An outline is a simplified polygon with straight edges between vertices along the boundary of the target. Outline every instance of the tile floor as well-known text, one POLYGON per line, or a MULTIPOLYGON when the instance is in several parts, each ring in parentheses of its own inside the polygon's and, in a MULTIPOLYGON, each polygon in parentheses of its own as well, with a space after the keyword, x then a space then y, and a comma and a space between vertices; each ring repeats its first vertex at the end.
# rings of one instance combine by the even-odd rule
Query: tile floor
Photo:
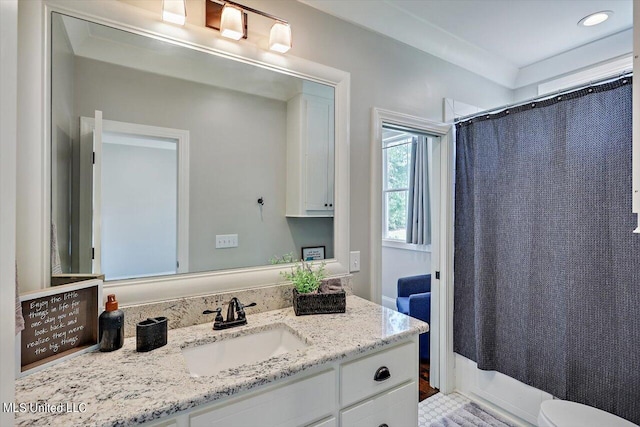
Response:
POLYGON ((443 393, 438 393, 424 400, 419 403, 418 422, 418 427, 427 427, 434 421, 446 414, 452 412, 470 402, 471 401, 464 396, 455 392, 445 396, 443 393))

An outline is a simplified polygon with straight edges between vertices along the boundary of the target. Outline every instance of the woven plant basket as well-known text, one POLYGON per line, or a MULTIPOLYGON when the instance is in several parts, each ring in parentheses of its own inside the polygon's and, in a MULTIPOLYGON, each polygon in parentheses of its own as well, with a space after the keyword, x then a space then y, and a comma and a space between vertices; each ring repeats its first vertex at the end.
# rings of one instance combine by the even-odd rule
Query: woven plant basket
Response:
POLYGON ((296 316, 315 314, 344 313, 346 309, 346 292, 343 290, 339 292, 331 293, 315 293, 301 294, 294 287, 293 292, 293 305, 296 316))

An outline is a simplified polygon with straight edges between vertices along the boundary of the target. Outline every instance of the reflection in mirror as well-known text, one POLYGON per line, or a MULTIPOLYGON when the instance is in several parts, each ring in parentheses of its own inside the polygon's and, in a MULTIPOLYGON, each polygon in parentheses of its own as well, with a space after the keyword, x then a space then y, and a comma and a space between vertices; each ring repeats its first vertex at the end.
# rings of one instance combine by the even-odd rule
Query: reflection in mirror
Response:
POLYGON ((325 247, 325 258, 333 258, 334 160, 334 88, 257 66, 55 13, 51 17, 51 164, 52 274, 105 274, 106 281, 269 265, 272 260, 288 253, 299 259, 302 247, 325 247))

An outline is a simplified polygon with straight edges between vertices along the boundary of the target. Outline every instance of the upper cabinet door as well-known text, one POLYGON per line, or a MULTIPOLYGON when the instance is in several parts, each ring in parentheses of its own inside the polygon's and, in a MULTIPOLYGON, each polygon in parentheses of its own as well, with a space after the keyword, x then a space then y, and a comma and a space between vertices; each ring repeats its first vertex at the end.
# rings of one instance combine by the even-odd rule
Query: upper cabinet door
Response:
POLYGON ((334 132, 334 124, 335 116, 333 99, 306 93, 302 93, 297 95, 288 102, 287 131, 287 216, 333 216, 334 204, 334 145, 335 141, 334 132))
POLYGON ((334 113, 332 100, 312 95, 305 95, 304 100, 306 115, 305 120, 307 129, 305 133, 307 154, 306 159, 306 179, 305 206, 306 210, 333 211, 333 146, 334 142, 333 133, 333 121, 334 113))

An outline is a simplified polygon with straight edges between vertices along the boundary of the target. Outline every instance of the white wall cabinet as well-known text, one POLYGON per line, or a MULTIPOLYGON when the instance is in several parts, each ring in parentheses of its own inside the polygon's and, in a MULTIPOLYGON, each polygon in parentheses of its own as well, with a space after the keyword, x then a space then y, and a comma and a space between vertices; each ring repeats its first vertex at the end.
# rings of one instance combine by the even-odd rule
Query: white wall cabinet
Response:
POLYGON ((418 402, 418 356, 417 337, 411 341, 352 360, 341 363, 336 362, 306 374, 302 373, 289 380, 219 402, 200 406, 172 417, 166 417, 147 424, 151 426, 201 427, 252 427, 258 425, 262 427, 341 427, 373 426, 404 427, 417 426, 418 402))
POLYGON ((290 99, 287 104, 287 176, 286 215, 293 217, 320 216, 333 216, 334 202, 334 102, 331 98, 303 92, 290 99))

